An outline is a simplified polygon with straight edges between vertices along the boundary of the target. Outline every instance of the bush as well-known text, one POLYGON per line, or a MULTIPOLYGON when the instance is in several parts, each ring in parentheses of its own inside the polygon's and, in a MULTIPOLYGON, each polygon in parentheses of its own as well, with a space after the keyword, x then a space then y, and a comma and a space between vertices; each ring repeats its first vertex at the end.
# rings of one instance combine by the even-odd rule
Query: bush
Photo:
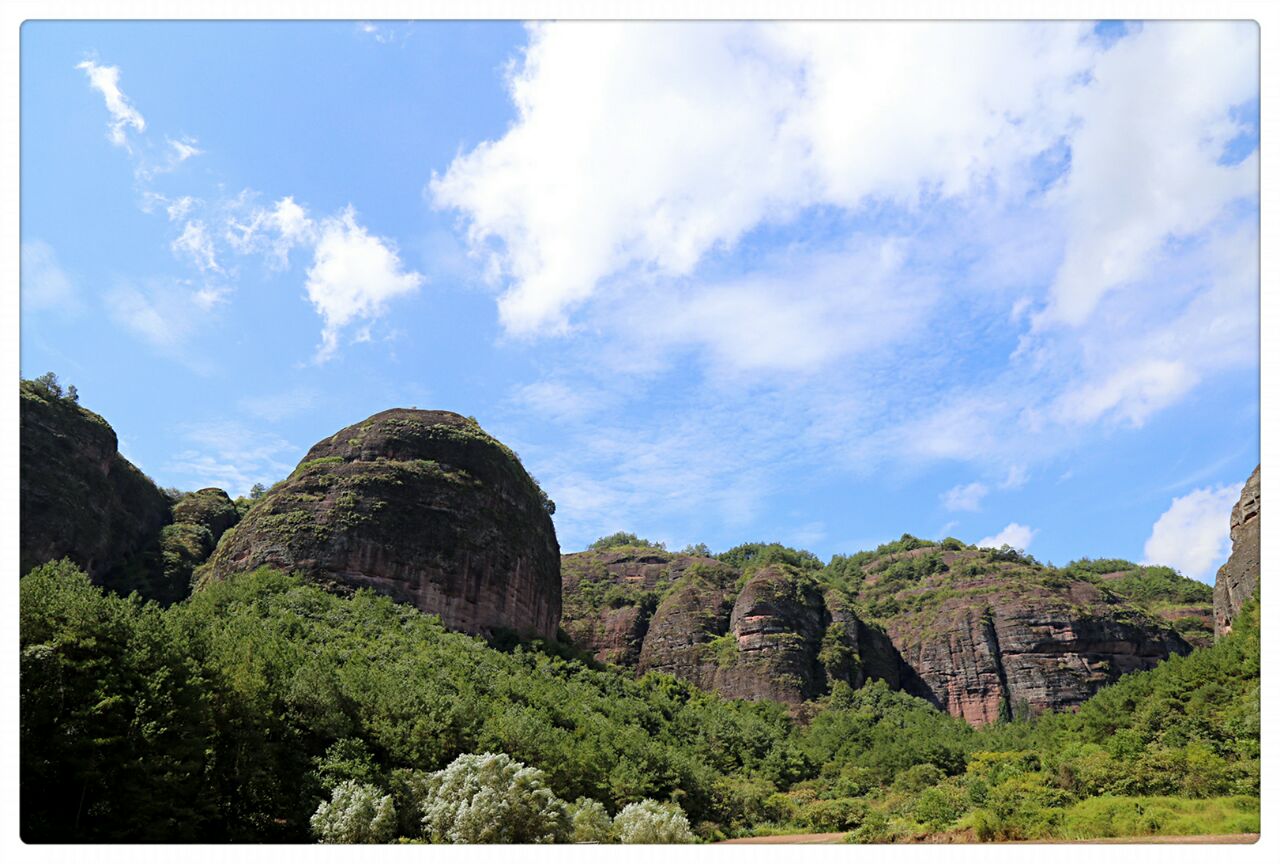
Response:
POLYGON ((569 819, 565 803, 556 797, 546 785, 542 771, 528 767, 503 753, 461 754, 447 768, 430 775, 422 807, 424 828, 432 842, 467 843, 542 843, 563 842, 569 838, 569 819))
POLYGON ((683 811, 677 804, 663 804, 650 799, 627 805, 617 815, 613 823, 619 839, 622 843, 637 844, 669 844, 694 842, 694 837, 683 811))
POLYGON ((615 840, 612 820, 601 803, 590 798, 579 798, 569 808, 571 824, 571 842, 576 843, 609 843, 615 840))
POLYGON ((616 548, 633 547, 646 548, 665 551, 665 544, 660 542, 654 542, 639 537, 633 533, 620 531, 600 538, 588 546, 589 551, 605 551, 616 548))
POLYGON ((800 812, 799 818, 805 825, 818 832, 833 832, 851 830, 859 827, 867 817, 869 808, 863 800, 851 798, 817 799, 805 805, 800 812))
POLYGON ((397 823, 395 809, 391 795, 383 795, 378 787, 349 780, 334 787, 330 801, 322 802, 310 820, 312 831, 320 843, 352 844, 389 842, 393 838, 397 823))

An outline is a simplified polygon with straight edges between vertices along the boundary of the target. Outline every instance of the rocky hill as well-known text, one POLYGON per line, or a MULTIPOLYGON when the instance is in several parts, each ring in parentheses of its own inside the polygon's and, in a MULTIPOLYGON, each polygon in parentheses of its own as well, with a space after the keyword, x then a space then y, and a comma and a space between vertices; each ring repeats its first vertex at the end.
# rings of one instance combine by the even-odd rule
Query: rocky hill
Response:
MULTIPOLYGON (((1158 578, 1127 562, 1102 562, 1102 575, 1093 561, 1065 569, 1050 568, 1012 551, 978 550, 953 540, 938 544, 907 537, 873 551, 836 559, 824 569, 805 561, 762 558, 737 568, 720 560, 634 546, 564 555, 564 631, 598 660, 635 669, 663 671, 731 697, 769 698, 797 705, 828 692, 837 680, 857 687, 877 678, 978 725, 1011 715, 1072 707, 1125 672, 1149 668, 1171 655, 1187 653, 1192 646, 1140 594, 1158 578)), ((1188 586, 1193 602, 1167 608, 1207 610, 1203 598, 1188 586)))
POLYGON ((483 635, 507 629, 528 636, 555 637, 560 617, 559 549, 550 515, 554 507, 510 450, 483 431, 475 421, 450 412, 395 409, 378 413, 317 443, 287 479, 275 486, 223 537, 210 561, 198 572, 199 581, 216 580, 267 565, 300 574, 340 593, 368 587, 438 616, 452 629, 483 635))
POLYGON ((42 563, 67 557, 83 568, 97 584, 117 584, 127 579, 125 571, 138 565, 141 554, 156 542, 160 530, 171 520, 169 501, 153 482, 119 453, 115 431, 102 417, 80 406, 74 396, 64 395, 55 380, 20 382, 20 568, 23 573, 42 563))
POLYGON ((1257 592, 1260 582, 1261 551, 1260 488, 1260 464, 1244 485, 1240 498, 1231 512, 1230 533, 1233 549, 1228 560, 1219 570, 1216 576, 1213 599, 1215 638, 1231 632, 1232 623, 1244 602, 1257 592))

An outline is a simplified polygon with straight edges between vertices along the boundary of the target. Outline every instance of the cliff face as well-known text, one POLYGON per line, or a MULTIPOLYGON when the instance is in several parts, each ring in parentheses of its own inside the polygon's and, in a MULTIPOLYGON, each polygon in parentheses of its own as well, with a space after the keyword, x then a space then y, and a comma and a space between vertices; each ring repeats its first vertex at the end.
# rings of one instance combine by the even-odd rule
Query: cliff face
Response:
POLYGON ((835 592, 825 591, 814 579, 782 565, 754 569, 749 576, 715 559, 638 548, 615 551, 574 553, 563 557, 564 615, 562 626, 573 641, 601 661, 635 669, 639 675, 651 670, 667 673, 733 698, 771 699, 795 705, 825 693, 834 679, 860 686, 870 677, 883 679, 898 688, 910 675, 885 634, 857 618, 835 592))
POLYGON ((987 573, 956 579, 938 578, 921 586, 913 595, 922 599, 918 608, 903 610, 885 622, 886 631, 920 681, 917 693, 950 713, 977 725, 1004 717, 1074 707, 1123 673, 1150 668, 1174 653, 1187 653, 1189 646, 1163 624, 1107 596, 1093 584, 1076 580, 1063 585, 1039 583, 1029 574, 987 573))
POLYGON ((156 538, 170 518, 169 500, 144 474, 118 453, 116 435, 106 420, 68 399, 60 398, 31 382, 22 382, 20 389, 20 568, 23 573, 42 563, 67 557, 83 568, 96 583, 112 586, 156 538))
POLYGON ((266 565, 302 574, 336 591, 368 587, 439 616, 448 627, 477 635, 508 629, 527 636, 554 638, 560 616, 559 550, 550 516, 551 505, 514 455, 471 420, 449 412, 394 409, 377 414, 316 444, 287 480, 270 490, 235 528, 228 530, 197 579, 218 579, 266 565))
POLYGON ((711 559, 686 559, 656 550, 592 553, 565 556, 565 630, 599 659, 636 669, 666 672, 731 698, 773 699, 794 705, 823 695, 839 680, 856 687, 877 678, 978 725, 1005 717, 1073 707, 1124 673, 1146 668, 1191 647, 1164 621, 1107 589, 1103 580, 1073 578, 1010 553, 933 545, 863 557, 844 571, 803 572, 785 565, 765 565, 743 573, 711 559))
POLYGON ((1219 570, 1216 576, 1213 601, 1214 613, 1214 635, 1218 638, 1231 632, 1231 623, 1243 604, 1257 591, 1260 580, 1260 538, 1261 534, 1260 503, 1260 464, 1245 483, 1239 500, 1232 508, 1230 526, 1232 551, 1228 560, 1219 570))
POLYGON ((674 555, 657 550, 630 549, 624 551, 586 552, 564 555, 561 560, 561 571, 563 606, 562 626, 573 642, 602 662, 633 668, 638 664, 643 643, 660 600, 670 587, 691 572, 706 571, 709 576, 718 572, 723 580, 736 578, 736 571, 713 559, 695 556, 674 555))

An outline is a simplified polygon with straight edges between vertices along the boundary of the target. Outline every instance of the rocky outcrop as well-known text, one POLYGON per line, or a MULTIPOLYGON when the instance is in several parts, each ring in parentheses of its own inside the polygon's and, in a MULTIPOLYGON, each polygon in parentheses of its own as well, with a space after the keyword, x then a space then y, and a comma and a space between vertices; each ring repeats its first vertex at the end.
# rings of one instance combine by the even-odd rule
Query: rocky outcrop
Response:
POLYGON ((552 505, 512 451, 483 431, 475 421, 450 412, 395 409, 378 413, 315 444, 287 480, 272 488, 222 539, 210 561, 196 574, 200 583, 266 565, 295 572, 340 593, 367 587, 439 616, 448 628, 489 636, 503 630, 554 639, 561 612, 559 550, 551 520, 552 505))
POLYGON ((924 699, 976 725, 1000 719, 1074 707, 1121 674, 1150 667, 1191 648, 1167 622, 1096 580, 1045 567, 1013 553, 912 540, 915 547, 854 556, 857 566, 817 573, 779 564, 749 567, 745 574, 712 559, 684 559, 656 549, 565 556, 565 631, 602 661, 635 667, 638 673, 662 671, 732 698, 771 699, 795 706, 826 694, 837 681, 857 688, 874 678, 924 699))
POLYGON ((911 689, 948 712, 978 725, 1005 717, 1030 715, 1077 706, 1104 685, 1128 672, 1151 668, 1174 653, 1186 653, 1191 649, 1176 633, 1131 607, 1118 604, 1090 582, 1074 581, 1060 587, 1039 582, 1032 575, 994 572, 951 582, 917 610, 905 611, 885 622, 886 630, 919 681, 911 689))
POLYGON ((721 580, 730 582, 737 577, 737 571, 713 559, 698 556, 678 555, 654 548, 628 547, 620 549, 574 553, 562 556, 561 570, 563 609, 561 626, 574 644, 591 654, 597 661, 633 668, 639 663, 642 646, 649 629, 651 618, 669 589, 691 572, 706 571, 708 575, 719 574, 721 580))
POLYGON ((160 530, 170 519, 170 501, 145 475, 118 452, 116 433, 102 417, 35 382, 25 381, 20 384, 20 569, 23 574, 38 564, 67 557, 83 568, 96 583, 125 589, 129 571, 140 568, 139 556, 155 543, 160 530))
POLYGON ((859 687, 868 677, 883 678, 896 687, 908 676, 886 635, 859 620, 832 592, 823 592, 817 582, 785 566, 755 568, 745 580, 740 571, 712 558, 672 554, 657 548, 629 548, 572 554, 562 557, 564 609, 562 627, 573 642, 599 660, 644 672, 661 671, 732 698, 772 699, 793 705, 824 694, 833 680, 845 680, 859 687))
POLYGON ((204 488, 184 496, 173 505, 172 511, 174 523, 188 523, 200 526, 208 530, 212 541, 215 546, 225 532, 236 525, 240 519, 240 513, 226 492, 219 488, 204 488))
POLYGON ((1230 532, 1232 549, 1229 559, 1217 572, 1214 589, 1214 633, 1216 639, 1231 632, 1232 622, 1246 600, 1255 594, 1259 586, 1261 553, 1260 546, 1260 464, 1245 483, 1240 498, 1231 511, 1230 532))

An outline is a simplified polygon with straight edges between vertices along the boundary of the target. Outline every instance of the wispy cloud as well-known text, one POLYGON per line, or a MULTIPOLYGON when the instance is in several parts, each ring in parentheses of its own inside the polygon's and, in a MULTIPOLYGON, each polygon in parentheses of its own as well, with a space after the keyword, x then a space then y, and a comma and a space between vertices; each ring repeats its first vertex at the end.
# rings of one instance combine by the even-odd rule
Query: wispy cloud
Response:
POLYGON ((91 87, 103 96, 107 110, 111 118, 108 127, 108 139, 115 145, 131 151, 128 128, 140 133, 146 130, 146 122, 140 112, 131 104, 119 85, 120 71, 118 67, 98 64, 92 60, 87 59, 75 66, 84 72, 88 79, 91 87))
POLYGON ((974 482, 964 485, 960 485, 953 487, 940 496, 944 507, 951 511, 964 511, 975 512, 981 509, 981 504, 989 490, 985 484, 978 482, 974 482))
POLYGON ((270 484, 288 475, 300 454, 299 449, 285 439, 272 433, 265 433, 234 421, 217 421, 186 425, 177 432, 190 446, 176 454, 164 470, 181 488, 198 488, 204 486, 218 486, 233 496, 246 494, 255 483, 270 484))
POLYGON ((33 238, 22 243, 20 252, 21 304, 23 313, 49 311, 64 314, 76 314, 84 308, 77 287, 61 266, 52 247, 42 240, 33 238))
MULTIPOLYGON (((130 285, 119 286, 106 296, 111 317, 151 343, 171 351, 185 335, 193 312, 206 313, 231 299, 238 271, 226 263, 231 256, 260 255, 276 270, 289 270, 291 253, 298 247, 312 251, 312 262, 306 274, 305 293, 324 323, 315 362, 326 362, 337 354, 342 333, 352 327, 351 342, 372 341, 371 325, 384 315, 389 301, 416 292, 425 277, 404 267, 392 239, 371 235, 358 221, 351 205, 334 215, 313 219, 292 196, 281 197, 269 209, 254 205, 260 194, 250 189, 209 202, 190 194, 164 195, 148 185, 160 174, 172 172, 188 160, 204 152, 193 136, 164 137, 162 146, 138 139, 160 155, 156 156, 132 146, 127 130, 144 134, 147 124, 120 89, 120 68, 86 60, 77 66, 87 74, 91 86, 103 95, 110 117, 109 138, 130 152, 144 212, 163 211, 171 224, 182 226, 168 245, 174 256, 197 272, 203 284, 189 291, 143 289, 130 285)), ((360 29, 382 40, 395 32, 366 22, 360 29)))

